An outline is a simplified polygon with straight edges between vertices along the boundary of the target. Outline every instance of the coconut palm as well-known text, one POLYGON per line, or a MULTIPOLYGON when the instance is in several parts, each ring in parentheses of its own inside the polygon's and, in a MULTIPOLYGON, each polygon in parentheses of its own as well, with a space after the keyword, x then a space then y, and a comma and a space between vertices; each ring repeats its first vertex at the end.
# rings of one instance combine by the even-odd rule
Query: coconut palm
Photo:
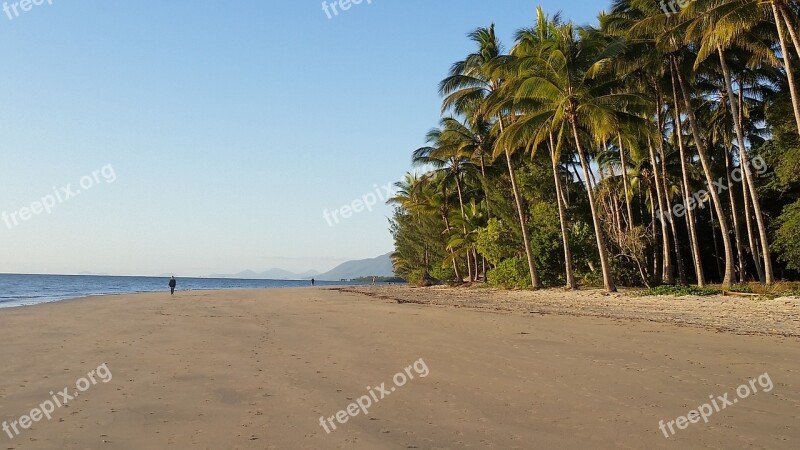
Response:
MULTIPOLYGON (((707 8, 700 13, 695 9, 685 13, 685 19, 690 21, 688 38, 692 38, 701 43, 695 63, 695 68, 699 67, 708 57, 715 54, 719 59, 719 66, 723 74, 724 85, 739 151, 739 158, 744 176, 744 183, 754 209, 764 261, 764 282, 769 285, 774 282, 772 264, 766 227, 760 203, 756 193, 745 140, 744 129, 733 83, 733 75, 728 61, 734 48, 747 48, 746 56, 751 62, 755 59, 758 63, 777 65, 777 59, 768 45, 765 45, 758 30, 763 21, 756 21, 760 9, 757 4, 747 3, 744 8, 739 1, 712 0, 702 2, 707 8), (742 29, 749 31, 743 34, 742 29)), ((741 255, 741 246, 738 229, 736 224, 737 246, 741 255)))
POLYGON ((577 29, 570 23, 559 25, 553 38, 543 42, 537 65, 531 60, 527 65, 528 71, 522 74, 514 95, 517 103, 528 102, 531 111, 511 126, 513 130, 498 139, 498 144, 501 148, 507 146, 515 137, 527 135, 534 136, 545 124, 557 131, 564 125, 571 135, 583 172, 583 179, 589 200, 605 288, 612 293, 616 288, 612 275, 591 182, 589 156, 585 150, 584 143, 589 142, 600 143, 618 134, 621 120, 635 122, 635 116, 626 109, 644 104, 642 98, 636 95, 614 90, 616 84, 607 76, 611 58, 622 49, 617 42, 608 42, 590 30, 577 29))
MULTIPOLYGON (((440 93, 445 96, 443 103, 443 111, 451 109, 459 113, 471 112, 476 121, 488 121, 492 116, 486 109, 487 100, 502 86, 502 80, 490 77, 490 66, 502 57, 502 47, 496 35, 494 25, 487 28, 478 28, 468 36, 477 46, 477 51, 452 66, 450 76, 440 83, 440 93)), ((533 288, 537 289, 541 287, 528 236, 527 223, 523 209, 522 200, 512 159, 512 151, 506 147, 503 152, 505 156, 517 213, 520 224, 524 246, 533 288)), ((500 128, 504 127, 504 114, 501 110, 496 117, 500 128)))

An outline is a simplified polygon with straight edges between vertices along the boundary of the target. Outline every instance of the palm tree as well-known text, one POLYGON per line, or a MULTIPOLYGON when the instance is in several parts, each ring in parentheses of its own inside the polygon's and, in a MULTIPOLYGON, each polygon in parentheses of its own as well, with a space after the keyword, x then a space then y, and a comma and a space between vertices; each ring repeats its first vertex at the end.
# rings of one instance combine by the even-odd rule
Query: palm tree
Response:
MULTIPOLYGON (((510 57, 500 62, 495 72, 505 72, 507 80, 506 91, 511 94, 505 94, 511 98, 520 81, 524 79, 525 67, 530 62, 536 63, 539 59, 543 44, 554 37, 562 20, 558 15, 551 20, 544 12, 540 6, 537 10, 536 23, 534 27, 519 30, 516 35, 514 47, 510 53, 510 57), (517 77, 518 73, 522 73, 524 77, 517 77)), ((566 214, 566 204, 559 167, 564 140, 564 126, 556 132, 549 124, 545 124, 532 136, 524 136, 519 139, 512 138, 510 146, 514 148, 529 148, 532 160, 539 146, 545 141, 550 155, 552 172, 554 179, 556 201, 558 206, 559 218, 565 262, 566 288, 571 289, 577 289, 577 283, 573 269, 566 214)), ((514 137, 518 128, 516 124, 525 114, 529 105, 524 100, 520 102, 515 99, 513 110, 515 124, 504 130, 514 137)))
MULTIPOLYGON (((469 38, 477 44, 478 50, 468 56, 465 60, 455 63, 451 69, 450 76, 440 83, 440 93, 445 96, 443 103, 443 111, 452 109, 460 113, 471 111, 480 121, 487 121, 491 116, 487 111, 488 99, 502 86, 502 80, 493 78, 489 75, 491 65, 498 59, 502 57, 501 45, 496 35, 494 25, 487 28, 480 28, 470 33, 469 38)), ((537 289, 541 287, 530 244, 527 227, 527 221, 524 213, 516 175, 512 160, 512 152, 506 147, 504 151, 518 218, 520 223, 529 270, 533 288, 537 289)), ((497 115, 497 119, 500 129, 504 128, 504 114, 501 110, 497 115)))
POLYGON ((693 10, 698 2, 693 2, 678 15, 666 15, 658 7, 656 3, 645 0, 615 0, 612 10, 617 14, 621 14, 634 19, 625 33, 626 38, 630 41, 649 41, 655 44, 654 51, 670 56, 669 61, 674 69, 690 128, 705 177, 708 191, 712 198, 721 231, 725 255, 725 268, 723 278, 723 285, 730 286, 733 276, 733 254, 730 239, 729 229, 720 198, 714 186, 715 179, 711 169, 707 145, 695 114, 692 96, 694 93, 689 84, 681 63, 690 60, 693 55, 689 51, 689 47, 686 41, 687 29, 693 24, 686 18, 691 16, 693 10))
MULTIPOLYGON (((418 166, 431 165, 434 169, 434 173, 441 173, 440 182, 455 186, 462 219, 466 219, 463 183, 463 174, 467 169, 469 162, 468 156, 463 153, 460 143, 457 139, 459 135, 457 130, 461 127, 459 122, 452 118, 444 118, 441 122, 441 128, 430 130, 427 136, 427 141, 432 145, 417 149, 412 156, 413 163, 418 166)), ((469 281, 476 281, 478 268, 477 259, 474 263, 474 272, 473 267, 472 255, 467 253, 466 258, 469 281)))
MULTIPOLYGON (((771 285, 774 281, 771 258, 766 228, 760 202, 756 193, 744 136, 744 130, 738 103, 733 85, 732 74, 728 61, 729 56, 727 50, 733 47, 746 48, 749 58, 776 65, 777 61, 770 48, 763 44, 762 40, 748 33, 732 33, 731 29, 740 30, 744 28, 750 30, 758 26, 758 22, 754 23, 751 16, 741 16, 742 8, 734 9, 738 2, 715 0, 708 3, 711 8, 693 17, 689 30, 700 34, 696 38, 701 44, 695 64, 695 68, 699 67, 709 55, 716 53, 718 57, 723 76, 725 89, 728 99, 728 104, 733 122, 739 151, 739 158, 744 176, 743 180, 754 209, 764 261, 765 284, 771 285)), ((760 10, 756 5, 750 4, 749 13, 754 14, 760 10)), ((741 244, 738 237, 738 226, 736 226, 737 238, 737 246, 741 255, 741 244)), ((778 28, 781 29, 781 22, 777 21, 778 28)), ((778 7, 773 3, 773 9, 778 7)), ((800 131, 800 120, 798 124, 800 131)))
POLYGON ((630 107, 644 104, 640 96, 613 90, 614 84, 606 77, 610 59, 620 48, 616 42, 606 42, 590 31, 582 29, 576 31, 571 23, 559 25, 553 38, 543 42, 537 63, 533 65, 533 58, 526 66, 526 72, 522 73, 514 95, 517 102, 528 102, 531 110, 512 125, 513 130, 498 140, 500 146, 506 146, 514 136, 525 135, 534 136, 540 128, 548 124, 555 132, 564 125, 571 135, 583 172, 583 179, 590 205, 605 287, 608 292, 616 291, 592 187, 589 160, 583 145, 584 141, 604 142, 619 132, 621 119, 635 123, 635 116, 625 110, 630 107))

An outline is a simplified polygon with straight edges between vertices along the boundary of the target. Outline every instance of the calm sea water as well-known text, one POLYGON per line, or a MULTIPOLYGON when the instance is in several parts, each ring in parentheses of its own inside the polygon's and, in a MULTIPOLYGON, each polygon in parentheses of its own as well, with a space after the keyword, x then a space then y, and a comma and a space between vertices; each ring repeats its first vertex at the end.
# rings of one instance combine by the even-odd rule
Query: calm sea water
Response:
MULTIPOLYGON (((0 308, 23 306, 89 296, 162 291, 168 293, 168 278, 144 277, 30 275, 29 275, 0 274, 0 308)), ((237 279, 178 278, 178 291, 195 290, 219 290, 306 287, 310 286, 310 281, 249 280, 237 279)), ((340 285, 343 283, 317 281, 318 286, 340 285)))

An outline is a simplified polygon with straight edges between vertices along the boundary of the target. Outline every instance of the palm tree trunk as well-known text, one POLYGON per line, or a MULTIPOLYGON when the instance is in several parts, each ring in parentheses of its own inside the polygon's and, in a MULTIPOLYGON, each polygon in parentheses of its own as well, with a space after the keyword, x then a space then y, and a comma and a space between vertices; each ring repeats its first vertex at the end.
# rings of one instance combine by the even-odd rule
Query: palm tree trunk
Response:
POLYGON ((520 223, 522 235, 532 283, 532 288, 536 290, 542 287, 541 286, 533 258, 532 252, 528 235, 526 221, 523 212, 520 193, 517 184, 516 176, 514 172, 510 153, 506 147, 505 152, 515 202, 516 208, 520 223))
POLYGON ((683 137, 682 123, 680 117, 680 104, 677 93, 678 89, 677 82, 675 78, 675 69, 670 67, 673 95, 675 122, 675 127, 680 154, 681 163, 682 185, 684 201, 684 206, 686 211, 685 215, 689 232, 690 242, 698 287, 705 287, 705 280, 698 240, 696 226, 696 222, 693 208, 686 208, 690 194, 688 174, 686 166, 687 161, 683 137))
POLYGON ((652 255, 653 263, 651 268, 653 273, 652 282, 655 285, 659 285, 663 283, 663 258, 659 256, 659 253, 664 254, 662 249, 663 243, 660 237, 660 228, 657 223, 662 219, 656 211, 656 204, 655 195, 652 183, 647 183, 647 190, 650 200, 649 204, 650 208, 651 222, 651 226, 653 230, 655 250, 652 255))
POLYGON ((655 152, 652 142, 649 136, 647 138, 653 176, 655 182, 655 186, 658 208, 657 216, 659 219, 662 237, 662 252, 663 264, 662 283, 670 285, 674 284, 674 271, 672 266, 670 237, 666 221, 672 220, 671 211, 665 211, 664 204, 662 197, 663 192, 659 170, 659 165, 656 159, 655 152))
MULTIPOLYGON (((680 254, 678 242, 678 237, 675 231, 675 227, 669 200, 666 178, 666 153, 664 144, 663 129, 665 125, 665 121, 662 117, 662 96, 658 87, 656 87, 655 92, 658 104, 656 110, 657 125, 659 141, 660 166, 655 167, 655 174, 659 178, 662 189, 659 193, 659 197, 663 196, 664 200, 664 210, 669 216, 669 221, 672 234, 672 241, 676 249, 676 256, 681 279, 685 281, 685 276, 680 258, 680 254)), ((674 270, 672 267, 672 262, 670 257, 668 269, 665 261, 665 271, 671 283, 669 284, 674 284, 674 270)), ((669 247, 670 241, 668 232, 664 240, 665 248, 665 255, 670 255, 671 251, 669 247)))
MULTIPOLYGON (((466 218, 466 214, 464 205, 463 194, 461 186, 459 173, 455 173, 455 179, 460 208, 463 222, 464 220, 463 230, 465 238, 467 237, 466 218)), ((469 251, 467 253, 467 260, 466 260, 468 272, 468 278, 470 282, 474 282, 474 275, 477 270, 477 261, 475 261, 475 273, 473 270, 473 266, 471 262, 471 257, 469 251)), ((457 165, 457 162, 452 163, 457 165)))
POLYGON ((793 24, 790 16, 786 10, 786 5, 782 2, 778 7, 778 8, 785 22, 795 49, 795 51, 800 58, 800 40, 796 32, 796 26, 793 24))
MULTIPOLYGON (((744 181, 748 186, 748 190, 752 201, 760 238, 764 261, 765 284, 770 285, 774 283, 771 257, 767 233, 759 200, 755 192, 754 182, 745 145, 743 129, 740 117, 739 107, 732 89, 732 79, 730 69, 727 64, 721 47, 718 47, 719 57, 725 80, 728 97, 736 131, 737 138, 739 146, 739 152, 741 169, 744 174, 744 181)), ((800 131, 800 120, 798 124, 800 131)))
POLYGON ((577 289, 577 284, 574 275, 572 263, 572 259, 567 228, 565 208, 562 199, 562 189, 558 165, 558 160, 557 155, 558 151, 554 142, 552 130, 549 135, 550 143, 550 150, 556 193, 556 200, 558 205, 560 226, 562 234, 562 242, 564 250, 565 259, 566 287, 573 290, 577 289))
POLYGON ((627 167, 623 143, 621 135, 618 135, 620 154, 620 162, 621 166, 624 192, 625 199, 628 216, 628 230, 632 229, 634 225, 633 213, 632 212, 631 200, 629 194, 629 184, 627 167))
POLYGON ((777 28, 781 50, 784 62, 784 67, 786 71, 792 102, 796 123, 798 130, 798 134, 800 134, 800 100, 795 83, 793 70, 787 43, 778 9, 774 1, 771 4, 777 28))
POLYGON ((733 273, 733 255, 728 227, 725 217, 720 198, 714 186, 710 164, 708 158, 706 146, 700 131, 695 114, 692 108, 688 86, 683 74, 675 61, 677 76, 682 93, 690 124, 705 177, 709 192, 712 198, 722 234, 723 243, 725 250, 725 272, 722 283, 725 288, 730 288, 733 273))
POLYGON ((481 174, 481 181, 483 185, 484 194, 484 198, 486 205, 487 219, 492 219, 491 213, 488 184, 486 174, 485 161, 485 157, 483 151, 480 151, 480 156, 479 158, 481 174))
POLYGON ((581 144, 577 126, 574 120, 570 120, 576 145, 585 179, 587 193, 592 215, 596 238, 603 276, 605 289, 609 292, 616 292, 616 287, 613 279, 611 273, 601 226, 597 212, 593 190, 590 181, 589 165, 581 144))
POLYGON ((734 234, 736 242, 739 274, 738 279, 739 283, 745 280, 745 265, 744 255, 737 211, 737 206, 733 190, 733 183, 731 177, 731 169, 730 156, 728 152, 728 148, 727 144, 724 152, 728 191, 729 199, 731 206, 731 213, 734 229, 734 234))
MULTIPOLYGON (((463 276, 460 271, 457 260, 454 253, 451 248, 449 251, 453 265, 454 271, 455 276, 459 284, 463 282, 463 276)), ((451 228, 448 217, 446 211, 442 211, 442 215, 445 225, 447 234, 450 234, 451 228)))
POLYGON ((714 259, 716 263, 718 271, 718 276, 721 280, 724 276, 723 272, 723 268, 720 256, 720 250, 718 241, 717 236, 717 227, 715 219, 715 215, 714 211, 709 211, 711 222, 711 229, 714 246, 714 259))
POLYGON ((751 256, 753 257, 758 276, 759 282, 765 283, 764 273, 762 267, 762 262, 758 245, 755 241, 751 216, 750 213, 750 203, 748 193, 749 189, 748 184, 742 183, 742 187, 744 202, 744 214, 746 223, 749 247, 751 256))
MULTIPOLYGON (((676 263, 678 270, 680 284, 684 286, 688 286, 688 282, 685 269, 681 255, 680 247, 680 243, 674 218, 670 217, 669 223, 673 238, 672 243, 673 243, 676 259, 676 263)), ((669 190, 664 179, 664 187, 665 189, 664 196, 666 204, 665 205, 668 211, 672 211, 672 206, 669 194, 669 190)))
MULTIPOLYGON (((760 283, 765 284, 765 276, 762 267, 762 262, 759 249, 754 239, 753 227, 751 218, 749 196, 749 185, 746 183, 742 183, 745 222, 746 222, 749 249, 750 253, 753 257, 758 277, 760 283)), ((740 122, 743 122, 743 89, 740 89, 738 98, 740 122)))

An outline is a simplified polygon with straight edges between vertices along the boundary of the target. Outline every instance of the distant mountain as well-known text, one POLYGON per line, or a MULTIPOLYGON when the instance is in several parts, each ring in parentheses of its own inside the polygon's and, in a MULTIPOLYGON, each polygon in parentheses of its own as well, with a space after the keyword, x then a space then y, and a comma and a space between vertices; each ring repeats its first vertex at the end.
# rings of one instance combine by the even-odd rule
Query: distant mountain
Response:
POLYGON ((305 272, 299 274, 284 270, 275 268, 260 273, 250 270, 243 271, 235 274, 214 274, 210 275, 210 278, 224 278, 247 279, 259 279, 282 280, 300 280, 309 279, 318 275, 318 271, 313 270, 305 272))
POLYGON ((346 262, 340 265, 328 272, 318 275, 318 280, 337 281, 344 279, 352 279, 362 277, 389 277, 394 276, 394 271, 390 253, 376 258, 346 262))
POLYGON ((320 280, 331 281, 348 280, 363 277, 394 277, 394 272, 390 254, 386 254, 376 258, 346 262, 326 273, 322 273, 313 270, 301 273, 295 273, 281 269, 271 269, 260 273, 250 270, 245 271, 234 274, 213 274, 208 277, 216 278, 259 279, 286 280, 307 280, 313 278, 320 280))

